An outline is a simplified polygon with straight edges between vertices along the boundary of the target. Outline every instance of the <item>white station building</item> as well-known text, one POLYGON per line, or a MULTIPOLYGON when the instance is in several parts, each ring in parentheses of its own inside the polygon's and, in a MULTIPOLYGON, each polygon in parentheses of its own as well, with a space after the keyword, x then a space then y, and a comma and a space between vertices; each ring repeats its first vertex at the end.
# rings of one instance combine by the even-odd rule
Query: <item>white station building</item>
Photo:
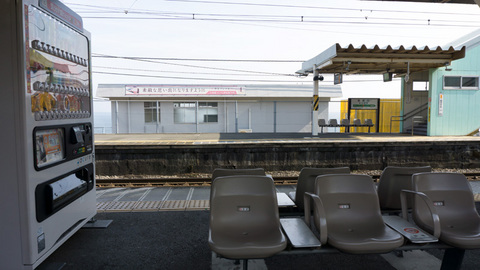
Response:
MULTIPOLYGON (((95 95, 100 98, 106 98, 111 101, 112 115, 112 133, 225 133, 248 132, 312 132, 312 120, 313 90, 310 82, 304 85, 136 85, 114 84, 99 84, 95 95)), ((337 85, 319 86, 318 99, 318 112, 319 118, 328 119, 328 105, 331 98, 343 97, 341 87, 337 85)))

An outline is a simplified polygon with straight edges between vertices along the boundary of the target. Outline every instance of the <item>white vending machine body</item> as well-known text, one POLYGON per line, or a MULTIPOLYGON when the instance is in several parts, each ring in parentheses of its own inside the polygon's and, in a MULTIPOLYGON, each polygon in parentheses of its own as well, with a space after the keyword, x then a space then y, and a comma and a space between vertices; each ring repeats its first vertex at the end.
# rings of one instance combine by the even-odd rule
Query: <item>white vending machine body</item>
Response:
POLYGON ((0 39, 2 43, 0 50, 0 157, 0 269, 34 269, 96 214, 94 151, 90 43, 90 34, 84 29, 81 17, 57 0, 2 0, 0 4, 0 39))

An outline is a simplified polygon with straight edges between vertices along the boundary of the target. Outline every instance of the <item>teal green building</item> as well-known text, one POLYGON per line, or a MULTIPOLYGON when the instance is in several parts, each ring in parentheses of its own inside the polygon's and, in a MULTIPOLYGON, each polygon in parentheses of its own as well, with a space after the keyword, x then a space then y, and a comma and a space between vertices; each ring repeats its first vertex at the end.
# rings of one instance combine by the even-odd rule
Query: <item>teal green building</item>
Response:
POLYGON ((404 132, 410 132, 413 125, 415 133, 421 133, 422 126, 427 136, 467 135, 478 132, 480 127, 480 91, 479 87, 480 69, 480 29, 443 47, 447 48, 451 47, 458 50, 465 46, 465 57, 448 63, 444 67, 436 68, 413 74, 408 82, 402 81, 402 114, 407 116, 400 127, 404 132))

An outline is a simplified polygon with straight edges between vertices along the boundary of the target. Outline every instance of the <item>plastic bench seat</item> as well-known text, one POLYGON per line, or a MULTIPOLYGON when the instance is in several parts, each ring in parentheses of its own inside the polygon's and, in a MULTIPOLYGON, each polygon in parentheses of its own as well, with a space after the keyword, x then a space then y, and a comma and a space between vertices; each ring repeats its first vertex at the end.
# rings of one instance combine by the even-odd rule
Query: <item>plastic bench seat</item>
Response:
POLYGON ((209 234, 209 245, 212 250, 221 256, 232 259, 241 259, 264 258, 271 256, 285 249, 287 241, 282 232, 279 217, 275 186, 273 180, 267 176, 226 176, 216 178, 212 184, 211 191, 210 221, 209 234))
POLYGON ((328 124, 327 124, 325 119, 318 119, 318 124, 320 128, 321 126, 321 133, 323 133, 323 129, 324 127, 328 127, 328 124))
POLYGON ((226 176, 241 175, 257 175, 266 176, 265 171, 263 168, 243 169, 230 169, 218 168, 213 171, 212 176, 212 182, 218 177, 226 176))
POLYGON ((414 197, 412 213, 415 222, 423 229, 439 237, 441 241, 455 247, 462 249, 473 249, 480 248, 480 217, 476 211, 474 199, 472 191, 467 179, 463 174, 455 173, 420 173, 413 175, 413 187, 414 197), (419 199, 421 195, 425 199, 419 199))
POLYGON ((312 168, 306 167, 301 170, 298 178, 296 187, 295 196, 292 198, 297 206, 299 210, 304 211, 304 193, 306 192, 313 193, 315 186, 315 181, 316 177, 320 175, 333 174, 350 174, 350 167, 326 168, 312 168))
MULTIPOLYGON (((314 202, 314 221, 315 227, 319 230, 320 240, 322 244, 327 243, 343 252, 355 254, 382 253, 387 253, 403 245, 404 239, 401 235, 385 225, 381 215, 376 190, 372 178, 366 175, 338 174, 336 175, 325 175, 317 177, 315 187, 315 194, 307 193, 306 198, 312 198, 314 202)), ((309 222, 310 216, 310 207, 308 201, 305 201, 305 217, 307 222, 309 222)))
MULTIPOLYGON (((400 194, 402 189, 412 190, 412 175, 417 173, 426 172, 431 172, 431 166, 415 167, 403 167, 387 166, 383 171, 380 177, 378 186, 377 190, 379 198, 380 205, 381 211, 400 211, 401 207, 400 194)), ((411 200, 408 200, 408 208, 411 208, 411 200)))

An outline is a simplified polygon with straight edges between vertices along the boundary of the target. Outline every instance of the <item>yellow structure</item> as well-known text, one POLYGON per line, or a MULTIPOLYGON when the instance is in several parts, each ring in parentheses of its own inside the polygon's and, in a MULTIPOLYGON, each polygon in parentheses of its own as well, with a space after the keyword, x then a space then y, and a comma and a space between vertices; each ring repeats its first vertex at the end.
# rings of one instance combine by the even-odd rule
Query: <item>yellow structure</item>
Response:
MULTIPOLYGON (((379 133, 390 133, 390 122, 391 116, 399 116, 401 108, 401 103, 400 99, 380 99, 380 116, 379 123, 376 123, 376 110, 351 110, 351 114, 349 118, 351 123, 353 123, 353 119, 361 119, 361 122, 364 123, 365 119, 372 119, 375 126, 370 128, 370 132, 373 133, 375 132, 377 124, 379 124, 379 133)), ((348 110, 348 100, 341 100, 341 109, 340 114, 342 119, 347 118, 348 110)), ((392 123, 391 133, 400 133, 399 123, 397 120, 392 123)), ((368 127, 351 127, 349 132, 368 132, 368 127)), ((340 128, 340 132, 345 132, 345 128, 340 128)))

